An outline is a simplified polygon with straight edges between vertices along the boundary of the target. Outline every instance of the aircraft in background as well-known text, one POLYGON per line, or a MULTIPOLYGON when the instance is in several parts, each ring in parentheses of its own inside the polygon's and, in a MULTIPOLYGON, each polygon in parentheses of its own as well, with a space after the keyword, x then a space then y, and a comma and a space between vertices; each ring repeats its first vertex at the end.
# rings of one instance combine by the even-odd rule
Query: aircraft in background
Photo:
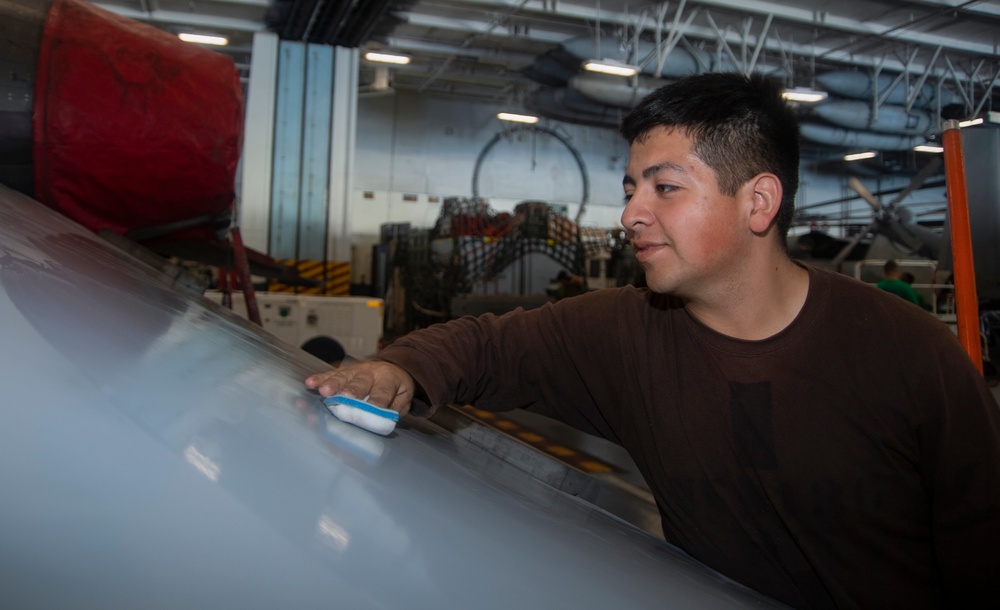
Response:
MULTIPOLYGON (((912 211, 901 204, 910 194, 922 188, 927 180, 941 171, 940 159, 934 159, 923 167, 906 186, 891 193, 893 198, 885 202, 873 193, 855 176, 848 177, 848 184, 860 198, 871 206, 871 216, 867 219, 859 215, 846 216, 834 214, 822 214, 806 211, 828 206, 830 202, 812 205, 798 210, 799 219, 804 218, 813 224, 857 225, 851 237, 834 237, 828 231, 812 230, 789 240, 790 251, 795 257, 825 262, 824 266, 846 273, 844 262, 869 258, 869 251, 880 237, 894 246, 894 251, 889 249, 889 258, 904 257, 938 260, 946 240, 941 230, 920 224, 912 211)), ((883 245, 882 254, 886 253, 883 245)))
MULTIPOLYGON (((842 212, 822 213, 824 208, 849 202, 850 198, 808 206, 798 210, 798 223, 814 225, 851 226, 850 236, 838 237, 827 231, 816 229, 789 239, 789 251, 793 256, 813 264, 852 274, 852 266, 863 260, 894 258, 934 262, 936 284, 946 282, 952 267, 947 201, 924 203, 930 207, 919 211, 913 204, 906 205, 906 197, 923 188, 945 188, 940 160, 936 159, 923 166, 903 188, 874 194, 856 177, 849 178, 848 184, 871 208, 871 215, 846 215, 842 212), (927 215, 944 219, 935 223, 926 222, 927 215)), ((968 205, 978 299, 981 310, 1000 310, 1000 187, 995 168, 1000 159, 1000 126, 988 122, 980 126, 962 129, 962 136, 968 205)))

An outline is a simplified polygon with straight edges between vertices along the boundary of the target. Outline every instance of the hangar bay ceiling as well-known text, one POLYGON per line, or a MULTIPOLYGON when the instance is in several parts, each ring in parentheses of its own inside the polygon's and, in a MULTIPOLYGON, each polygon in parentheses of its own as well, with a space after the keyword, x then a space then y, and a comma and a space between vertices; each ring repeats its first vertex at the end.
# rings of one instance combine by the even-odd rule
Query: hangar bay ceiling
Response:
POLYGON ((880 150, 879 158, 852 165, 857 174, 916 173, 928 160, 926 153, 913 153, 914 146, 936 138, 942 118, 967 119, 993 112, 993 93, 1000 71, 1000 1, 940 0, 686 0, 663 2, 615 0, 96 0, 96 5, 172 32, 191 31, 228 36, 230 45, 218 49, 232 56, 245 79, 249 72, 253 33, 272 30, 283 39, 397 52, 411 57, 409 65, 386 68, 362 59, 360 81, 366 95, 407 91, 496 102, 559 121, 611 127, 646 92, 671 79, 690 73, 717 70, 768 71, 792 88, 818 88, 830 94, 822 104, 802 105, 804 155, 819 171, 844 172, 842 154, 862 148, 880 150), (612 77, 583 71, 580 63, 595 57, 638 66, 641 72, 633 78, 612 77))
POLYGON ((818 88, 830 92, 831 101, 804 111, 806 140, 821 150, 868 146, 886 151, 908 150, 936 131, 940 118, 970 118, 991 110, 994 84, 1000 76, 1000 3, 984 1, 904 0, 686 0, 660 3, 607 0, 97 0, 98 6, 170 31, 195 31, 228 36, 232 43, 221 50, 232 55, 244 74, 248 73, 253 32, 270 30, 289 40, 394 51, 412 57, 410 64, 386 69, 362 60, 361 82, 367 89, 408 90, 508 103, 559 121, 614 126, 624 110, 645 92, 670 79, 690 73, 717 70, 768 71, 792 87, 818 88), (580 63, 589 58, 606 58, 640 67, 634 78, 610 77, 584 72, 580 63))

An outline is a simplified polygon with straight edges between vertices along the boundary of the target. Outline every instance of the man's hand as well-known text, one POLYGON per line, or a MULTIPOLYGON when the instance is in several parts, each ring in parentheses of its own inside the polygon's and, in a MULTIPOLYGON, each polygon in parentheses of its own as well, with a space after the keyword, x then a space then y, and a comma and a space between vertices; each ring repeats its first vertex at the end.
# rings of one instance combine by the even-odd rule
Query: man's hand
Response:
POLYGON ((364 400, 376 406, 393 409, 403 416, 409 412, 415 391, 415 383, 412 377, 401 367, 383 361, 365 361, 343 366, 338 369, 312 375, 305 379, 305 385, 311 389, 317 389, 322 396, 331 396, 338 393, 364 400))

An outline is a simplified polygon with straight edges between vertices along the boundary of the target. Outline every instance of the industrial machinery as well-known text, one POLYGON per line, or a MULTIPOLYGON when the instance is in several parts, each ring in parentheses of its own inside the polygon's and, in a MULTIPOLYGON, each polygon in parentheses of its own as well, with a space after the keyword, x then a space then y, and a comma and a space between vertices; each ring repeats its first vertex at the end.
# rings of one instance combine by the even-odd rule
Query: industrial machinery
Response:
POLYGON ((622 230, 579 226, 550 204, 540 201, 524 201, 515 206, 513 213, 495 211, 484 198, 446 198, 434 227, 428 230, 415 230, 406 225, 383 225, 383 239, 372 259, 383 268, 373 268, 372 277, 378 279, 375 294, 385 295, 387 302, 387 328, 402 332, 447 319, 490 312, 500 314, 520 307, 531 309, 551 300, 546 291, 562 269, 586 279, 588 288, 597 289, 644 282, 641 271, 635 262, 622 230))
POLYGON ((235 177, 242 146, 244 102, 238 72, 231 58, 184 42, 167 32, 103 10, 83 0, 0 0, 0 75, 0 183, 32 197, 96 233, 103 233, 130 248, 135 243, 165 258, 176 257, 235 270, 246 290, 252 273, 297 283, 291 269, 245 247, 233 220, 236 200, 235 177))
POLYGON ((81 0, 1 0, 0 5, 0 32, 6 42, 0 63, 4 67, 2 131, 4 156, 0 157, 0 182, 31 196, 94 231, 105 229, 143 241, 169 236, 176 239, 212 239, 220 228, 225 234, 235 199, 235 173, 241 150, 244 100, 238 74, 231 58, 182 42, 164 31, 116 15, 81 0))
MULTIPOLYGON (((304 295, 300 294, 257 292, 255 296, 260 314, 262 328, 292 346, 300 347, 326 361, 339 362, 348 356, 359 359, 373 356, 380 349, 383 333, 383 300, 371 297, 304 295), (342 354, 339 358, 325 355, 324 351, 329 354, 342 354)), ((249 319, 244 296, 240 293, 231 293, 232 309, 240 316, 249 319)), ((208 290, 203 295, 219 305, 224 305, 226 296, 222 291, 208 290)))

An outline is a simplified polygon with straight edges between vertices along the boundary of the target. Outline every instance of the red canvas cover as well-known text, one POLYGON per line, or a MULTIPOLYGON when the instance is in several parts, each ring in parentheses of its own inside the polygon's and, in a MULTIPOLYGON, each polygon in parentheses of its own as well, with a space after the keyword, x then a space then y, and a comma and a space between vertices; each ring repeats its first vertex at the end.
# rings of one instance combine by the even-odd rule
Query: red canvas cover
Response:
POLYGON ((232 208, 234 200, 235 174, 242 143, 243 96, 238 74, 230 57, 183 42, 163 31, 117 15, 78 0, 55 0, 45 23, 40 50, 33 113, 33 146, 36 198, 94 231, 106 227, 118 233, 224 213, 232 208))

